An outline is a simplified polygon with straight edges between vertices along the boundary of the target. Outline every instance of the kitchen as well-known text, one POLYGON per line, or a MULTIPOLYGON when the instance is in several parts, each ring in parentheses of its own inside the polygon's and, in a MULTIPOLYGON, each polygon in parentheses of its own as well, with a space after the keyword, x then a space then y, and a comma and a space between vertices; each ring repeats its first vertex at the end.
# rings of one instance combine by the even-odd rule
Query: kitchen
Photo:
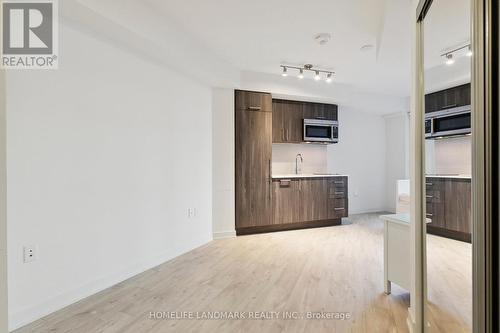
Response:
POLYGON ((310 151, 316 150, 321 157, 321 150, 325 151, 325 145, 339 143, 338 105, 279 99, 273 99, 271 94, 258 92, 236 90, 235 95, 235 141, 236 152, 235 156, 236 204, 236 231, 238 235, 253 233, 336 225, 340 225, 343 218, 348 217, 348 175, 326 173, 326 163, 313 160, 310 167, 304 168, 304 157, 302 153, 297 153, 291 167, 279 157, 286 156, 287 145, 293 144, 297 145, 296 149, 310 151), (302 145, 312 146, 321 145, 318 150, 311 147, 302 147, 302 145))

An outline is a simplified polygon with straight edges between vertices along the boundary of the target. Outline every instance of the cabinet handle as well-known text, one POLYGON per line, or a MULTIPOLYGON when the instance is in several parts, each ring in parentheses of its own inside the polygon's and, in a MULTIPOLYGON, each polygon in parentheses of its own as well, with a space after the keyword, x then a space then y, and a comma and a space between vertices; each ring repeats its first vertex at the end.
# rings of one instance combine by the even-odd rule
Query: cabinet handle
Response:
POLYGON ((432 217, 434 215, 431 213, 426 213, 427 218, 428 217, 432 217))
POLYGON ((261 107, 259 106, 250 106, 249 105, 248 110, 255 111, 260 111, 261 109, 261 107))
POLYGON ((342 181, 334 181, 334 184, 344 184, 344 182, 342 181))
POLYGON ((435 196, 431 195, 426 195, 426 198, 432 198, 435 196))
POLYGON ((289 141, 290 140, 289 137, 289 129, 286 129, 286 140, 289 141))
POLYGON ((269 199, 271 202, 272 194, 272 172, 271 159, 268 159, 269 176, 269 199))
POLYGON ((433 186, 433 183, 426 183, 426 186, 433 186))
POLYGON ((344 207, 337 207, 339 208, 334 208, 334 210, 339 211, 341 211, 345 209, 344 207))
POLYGON ((286 141, 285 134, 285 129, 283 128, 281 129, 282 133, 282 140, 285 141, 286 141))
POLYGON ((344 192, 342 191, 340 192, 333 192, 336 194, 344 194, 344 192))

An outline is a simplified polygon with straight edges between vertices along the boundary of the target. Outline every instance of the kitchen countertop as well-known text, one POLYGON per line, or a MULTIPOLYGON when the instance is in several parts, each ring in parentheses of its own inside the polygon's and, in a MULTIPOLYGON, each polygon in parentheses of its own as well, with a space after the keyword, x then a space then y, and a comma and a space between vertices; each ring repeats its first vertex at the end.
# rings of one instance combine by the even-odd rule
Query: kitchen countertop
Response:
POLYGON ((433 174, 431 175, 426 175, 426 178, 443 178, 462 179, 471 179, 471 175, 451 174, 445 174, 441 175, 437 174, 433 174))
POLYGON ((308 178, 322 178, 341 177, 346 177, 349 175, 337 174, 332 174, 326 173, 322 174, 318 173, 319 174, 274 174, 272 175, 272 179, 287 179, 308 178))

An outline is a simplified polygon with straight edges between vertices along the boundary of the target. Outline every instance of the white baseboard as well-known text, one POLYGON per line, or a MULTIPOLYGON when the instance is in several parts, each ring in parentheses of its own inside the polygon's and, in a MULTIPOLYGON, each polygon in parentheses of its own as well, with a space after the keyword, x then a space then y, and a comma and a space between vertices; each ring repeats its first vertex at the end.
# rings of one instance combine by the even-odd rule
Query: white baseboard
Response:
POLYGON ((151 258, 147 260, 137 263, 130 267, 124 270, 104 277, 98 278, 86 284, 48 299, 36 305, 28 307, 15 313, 9 315, 9 332, 13 331, 48 315, 76 302, 99 292, 164 263, 174 258, 210 242, 210 240, 197 242, 200 244, 193 244, 179 253, 174 254, 170 253, 165 253, 155 258, 151 258))
POLYGON ((232 238, 236 237, 236 231, 234 230, 230 230, 232 231, 213 232, 213 239, 216 240, 221 239, 232 238))

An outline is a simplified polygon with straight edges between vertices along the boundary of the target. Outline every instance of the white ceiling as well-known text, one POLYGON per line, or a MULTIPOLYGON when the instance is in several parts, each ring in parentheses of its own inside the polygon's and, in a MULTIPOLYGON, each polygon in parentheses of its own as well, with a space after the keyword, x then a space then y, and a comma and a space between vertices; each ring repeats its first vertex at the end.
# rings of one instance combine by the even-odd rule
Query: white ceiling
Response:
POLYGON ((409 95, 409 72, 410 66, 408 13, 410 4, 409 0, 314 0, 310 1, 262 0, 245 1, 223 0, 202 1, 196 0, 147 0, 170 21, 180 26, 219 56, 240 70, 279 74, 281 63, 302 65, 307 62, 319 67, 336 71, 336 82, 355 85, 358 89, 390 94, 409 95), (331 33, 332 39, 327 45, 321 46, 314 41, 314 36, 319 33, 331 33), (360 47, 366 44, 374 44, 373 50, 366 52, 360 51, 360 47))
MULTIPOLYGON (((340 86, 348 87, 356 93, 372 93, 400 97, 410 96, 410 39, 411 13, 409 0, 312 0, 308 1, 262 0, 245 1, 236 0, 66 0, 59 5, 65 18, 101 38, 105 38, 121 47, 146 57, 153 61, 184 72, 214 86, 234 86, 240 73, 254 73, 262 75, 275 75, 277 80, 288 80, 295 85, 297 79, 293 77, 281 78, 279 65, 283 63, 300 65, 307 62, 336 72, 334 84, 329 85, 332 91, 340 86), (330 33, 333 39, 326 45, 322 46, 313 41, 316 33, 330 33), (359 48, 366 44, 374 44, 374 49, 362 52, 359 48)), ((434 0, 426 25, 426 66, 428 77, 433 79, 435 85, 456 81, 455 71, 442 67, 442 61, 437 55, 444 49, 468 39, 468 0, 434 0)), ((328 88, 320 87, 317 93, 328 97, 328 88)), ((467 67, 466 63, 462 65, 462 75, 467 67)))
POLYGON ((465 56, 465 50, 457 53, 455 57, 455 63, 449 66, 445 64, 445 60, 441 55, 446 52, 458 47, 462 46, 470 42, 470 14, 471 4, 470 0, 434 0, 424 22, 424 66, 426 70, 425 81, 426 90, 430 91, 442 89, 454 85, 470 81, 471 69, 471 58, 465 56))

